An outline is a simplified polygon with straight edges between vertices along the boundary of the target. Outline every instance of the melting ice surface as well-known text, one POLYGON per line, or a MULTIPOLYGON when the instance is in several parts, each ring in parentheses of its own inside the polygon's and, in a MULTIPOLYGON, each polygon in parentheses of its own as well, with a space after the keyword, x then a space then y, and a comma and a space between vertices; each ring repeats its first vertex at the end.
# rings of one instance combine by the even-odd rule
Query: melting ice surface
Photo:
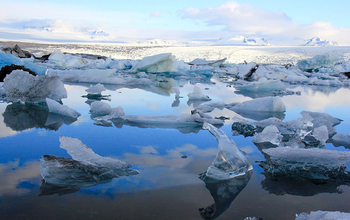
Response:
POLYGON ((206 129, 214 136, 218 143, 218 152, 212 164, 206 171, 205 176, 214 179, 223 180, 246 174, 249 171, 253 169, 253 168, 246 154, 239 149, 234 141, 227 136, 224 132, 212 125, 206 122, 203 124, 203 128, 206 129))

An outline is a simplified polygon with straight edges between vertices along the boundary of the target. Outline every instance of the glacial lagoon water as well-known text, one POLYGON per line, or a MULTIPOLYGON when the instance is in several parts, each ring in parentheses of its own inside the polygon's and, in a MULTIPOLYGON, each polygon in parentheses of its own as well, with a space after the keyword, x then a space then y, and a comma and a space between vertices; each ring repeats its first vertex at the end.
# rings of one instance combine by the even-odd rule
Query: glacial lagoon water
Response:
MULTIPOLYGON (((203 219, 199 211, 216 203, 213 217, 219 219, 243 219, 249 216, 254 216, 266 219, 295 219, 295 214, 320 210, 349 212, 350 187, 344 183, 340 184, 335 183, 317 184, 308 181, 274 180, 265 176, 258 162, 265 160, 264 155, 253 143, 254 137, 232 136, 231 126, 233 117, 238 114, 227 109, 215 109, 210 115, 228 117, 221 129, 233 139, 239 148, 247 153, 253 166, 252 176, 237 178, 232 181, 206 182, 199 177, 211 164, 217 153, 217 142, 209 132, 198 127, 189 129, 181 129, 161 127, 148 127, 135 124, 99 123, 91 118, 89 100, 84 96, 89 85, 64 84, 69 96, 61 102, 82 114, 76 121, 71 121, 50 113, 42 113, 39 108, 3 102, 0 105, 0 219, 203 219), (59 136, 66 136, 79 139, 97 154, 106 157, 117 158, 130 164, 140 174, 120 177, 97 185, 92 184, 79 187, 55 187, 44 185, 40 171, 40 156, 47 155, 70 158, 69 154, 60 147, 59 136)), ((111 86, 105 86, 109 90, 102 92, 110 100, 102 100, 112 107, 122 106, 126 115, 166 115, 188 113, 200 103, 189 103, 187 94, 193 91, 194 84, 187 82, 180 87, 180 100, 175 100, 175 94, 159 88, 111 86)), ((282 97, 287 109, 282 118, 289 120, 301 117, 300 112, 304 110, 327 113, 344 121, 336 127, 336 131, 345 135, 350 133, 350 101, 348 88, 296 86, 288 89, 301 93, 282 97)), ((248 95, 235 93, 235 88, 212 79, 211 83, 197 83, 203 94, 208 95, 214 101, 222 101, 226 103, 240 102, 252 99, 248 95)), ((326 143, 326 149, 341 151, 350 151, 342 146, 336 147, 331 143, 326 143)))

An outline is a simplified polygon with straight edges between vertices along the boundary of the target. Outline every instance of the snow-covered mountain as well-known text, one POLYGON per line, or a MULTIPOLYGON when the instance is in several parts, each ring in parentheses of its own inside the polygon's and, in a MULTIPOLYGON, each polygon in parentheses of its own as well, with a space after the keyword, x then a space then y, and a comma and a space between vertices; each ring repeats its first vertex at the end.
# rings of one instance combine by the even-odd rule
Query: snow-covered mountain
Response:
POLYGON ((221 38, 216 42, 213 44, 218 45, 243 45, 260 46, 269 46, 270 44, 267 39, 260 37, 252 36, 254 37, 237 36, 233 36, 235 37, 225 38, 221 38))
POLYGON ((306 41, 306 43, 301 46, 338 46, 338 43, 334 41, 330 41, 316 37, 314 37, 306 41))

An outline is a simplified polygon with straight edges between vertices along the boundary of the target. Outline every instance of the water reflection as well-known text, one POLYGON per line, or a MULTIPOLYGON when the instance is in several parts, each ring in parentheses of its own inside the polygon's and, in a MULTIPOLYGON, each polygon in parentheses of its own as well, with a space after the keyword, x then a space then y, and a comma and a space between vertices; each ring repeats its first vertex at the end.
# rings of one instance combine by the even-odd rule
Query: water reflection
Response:
POLYGON ((63 124, 67 124, 67 125, 71 124, 78 119, 73 118, 52 113, 51 114, 46 106, 42 105, 28 104, 14 103, 7 106, 3 114, 4 119, 4 123, 14 131, 22 131, 27 129, 36 128, 44 128, 50 130, 58 130, 63 124))
POLYGON ((214 200, 213 204, 203 208, 199 208, 199 212, 203 219, 216 219, 226 211, 230 206, 232 202, 244 188, 248 183, 252 174, 253 170, 251 170, 244 175, 243 175, 227 180, 216 180, 206 177, 206 175, 201 175, 200 178, 205 183, 206 187, 210 192, 214 200))
POLYGON ((340 194, 343 191, 338 188, 342 185, 349 185, 349 182, 347 182, 336 180, 331 180, 321 184, 316 184, 310 181, 306 180, 297 180, 290 178, 286 177, 282 177, 276 178, 266 173, 262 173, 265 175, 266 179, 261 182, 262 189, 267 191, 271 194, 280 195, 284 195, 286 194, 298 196, 314 196, 321 193, 336 193, 340 194))

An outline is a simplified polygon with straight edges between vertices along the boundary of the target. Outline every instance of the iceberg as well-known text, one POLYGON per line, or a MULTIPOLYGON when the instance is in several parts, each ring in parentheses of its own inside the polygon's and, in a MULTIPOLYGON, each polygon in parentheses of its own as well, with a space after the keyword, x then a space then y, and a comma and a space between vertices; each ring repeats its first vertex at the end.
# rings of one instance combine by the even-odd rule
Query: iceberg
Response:
POLYGON ((198 100, 203 101, 210 101, 211 99, 207 96, 202 93, 199 87, 195 86, 194 85, 193 91, 192 93, 188 93, 188 95, 186 96, 188 96, 190 101, 198 100))
POLYGON ((20 70, 15 70, 9 75, 4 79, 3 87, 7 95, 7 100, 14 102, 18 101, 27 102, 40 102, 45 100, 45 98, 49 98, 58 101, 64 98, 67 98, 67 92, 61 80, 56 76, 34 76, 24 71, 20 70))
POLYGON ((318 55, 312 58, 305 59, 301 60, 298 61, 297 65, 300 70, 307 72, 314 72, 312 71, 319 72, 317 71, 321 68, 334 67, 334 65, 341 59, 337 56, 329 55, 330 54, 327 54, 323 55, 318 55))
POLYGON ((91 103, 91 107, 92 119, 98 122, 98 124, 103 125, 107 121, 112 121, 117 127, 121 127, 125 125, 135 126, 143 128, 175 128, 180 130, 187 131, 197 130, 198 127, 201 127, 204 122, 207 122, 216 125, 223 125, 224 121, 220 119, 213 118, 209 115, 204 113, 199 110, 192 110, 191 114, 171 115, 125 115, 124 111, 122 107, 112 108, 108 104, 101 101, 96 101, 91 103))
POLYGON ((265 155, 266 161, 262 161, 260 165, 266 173, 270 174, 273 178, 284 177, 301 180, 305 179, 317 183, 323 183, 330 180, 349 181, 350 179, 349 171, 347 171, 347 164, 350 160, 350 152, 313 148, 308 149, 300 148, 279 147, 277 148, 271 148, 262 150, 265 155))
POLYGON ((264 78, 260 78, 257 82, 253 82, 245 85, 235 86, 239 93, 252 93, 271 92, 275 90, 284 90, 285 88, 284 84, 279 80, 268 80, 267 78, 263 77, 264 78))
POLYGON ((59 157, 51 155, 43 155, 40 159, 40 171, 46 185, 47 184, 63 187, 69 187, 78 188, 87 187, 103 183, 110 182, 113 178, 117 178, 123 176, 135 175, 139 173, 138 171, 130 169, 131 166, 125 162, 120 160, 108 157, 103 157, 93 152, 92 149, 83 144, 79 139, 62 136, 60 138, 60 147, 66 150, 68 154, 72 157, 72 159, 68 158, 59 157))
POLYGON ((149 72, 153 73, 166 72, 175 72, 176 70, 176 61, 174 56, 170 53, 164 53, 160 54, 143 58, 142 60, 133 67, 132 72, 149 72))
POLYGON ((282 140, 282 136, 280 132, 276 126, 274 125, 270 125, 266 127, 265 127, 263 131, 255 136, 256 139, 252 142, 257 143, 264 143, 268 142, 274 145, 278 146, 282 140))
POLYGON ((350 134, 346 135, 345 135, 342 133, 338 133, 336 134, 331 138, 331 142, 332 142, 334 146, 343 146, 347 148, 350 148, 350 134))
POLYGON ((231 179, 225 180, 214 180, 202 175, 199 178, 205 183, 206 187, 210 192, 214 200, 214 204, 208 206, 204 208, 199 208, 199 212, 203 219, 216 219, 226 211, 230 206, 233 201, 245 187, 248 183, 252 174, 252 170, 241 176, 237 176, 231 179))
POLYGON ((244 175, 248 172, 252 170, 253 168, 246 154, 238 148, 234 141, 227 136, 223 131, 206 122, 203 124, 203 128, 206 129, 214 136, 218 143, 218 152, 211 166, 207 168, 207 169, 203 175, 205 175, 205 177, 217 180, 226 180, 231 179, 238 176, 244 175))
POLYGON ((50 65, 53 67, 61 69, 76 68, 80 68, 85 67, 83 66, 89 63, 85 60, 85 59, 80 56, 76 56, 68 54, 64 54, 61 52, 57 50, 55 50, 48 58, 48 65, 50 65))
POLYGON ((23 66, 35 72, 36 74, 41 75, 45 75, 47 68, 44 66, 34 64, 34 58, 21 58, 23 59, 13 56, 15 55, 9 54, 5 54, 4 52, 0 51, 0 68, 4 67, 3 66, 15 64, 16 65, 23 66))
POLYGON ((89 95, 101 95, 102 92, 107 90, 106 89, 102 84, 99 83, 95 85, 90 85, 90 87, 84 91, 88 92, 89 95))
POLYGON ((309 213, 304 213, 296 214, 296 216, 295 220, 343 220, 350 219, 350 213, 343 212, 337 211, 322 211, 318 210, 320 211, 313 211, 308 214, 309 213))
POLYGON ((281 98, 279 97, 265 97, 261 98, 258 98, 240 103, 232 106, 228 109, 235 111, 251 111, 270 112, 277 112, 281 113, 286 111, 286 108, 281 98))
POLYGON ((48 98, 46 98, 46 103, 49 109, 49 112, 54 113, 61 115, 67 116, 73 118, 78 118, 81 114, 73 109, 72 109, 65 105, 62 105, 56 101, 48 98))

